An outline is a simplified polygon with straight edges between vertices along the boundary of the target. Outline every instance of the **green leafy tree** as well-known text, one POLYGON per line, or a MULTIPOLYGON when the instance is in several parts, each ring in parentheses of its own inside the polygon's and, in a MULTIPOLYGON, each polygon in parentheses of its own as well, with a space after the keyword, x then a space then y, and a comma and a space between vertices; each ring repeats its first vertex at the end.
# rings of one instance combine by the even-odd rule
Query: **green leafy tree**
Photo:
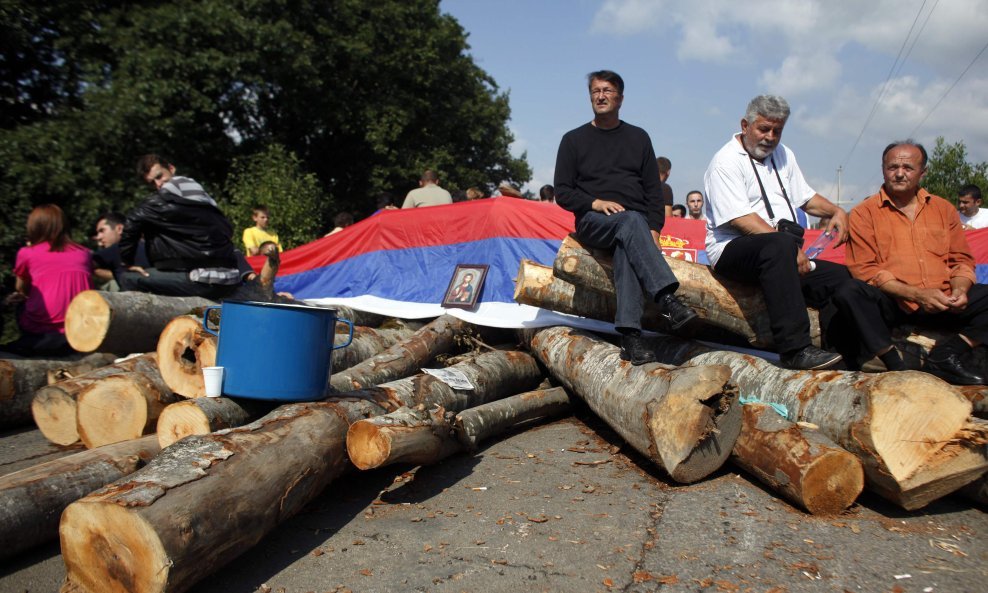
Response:
POLYGON ((227 182, 224 193, 229 202, 222 207, 235 226, 235 242, 239 241, 244 229, 253 226, 252 211, 254 206, 262 204, 269 208, 271 219, 270 229, 277 233, 282 247, 287 250, 320 237, 321 213, 331 203, 324 198, 314 174, 304 172, 297 156, 286 150, 283 146, 275 144, 258 154, 236 160, 227 182))
POLYGON ((974 163, 968 162, 966 147, 962 140, 948 146, 943 137, 937 137, 935 146, 929 156, 927 172, 922 184, 924 188, 931 193, 947 199, 956 204, 958 189, 967 184, 974 184, 979 186, 983 192, 988 191, 988 162, 974 163))
MULTIPOLYGON (((532 177, 525 159, 510 156, 509 96, 469 57, 465 31, 451 16, 440 13, 438 0, 183 0, 148 2, 131 0, 0 0, 0 106, 0 212, 0 278, 7 274, 27 213, 34 204, 51 201, 64 207, 76 230, 75 239, 84 241, 101 210, 126 210, 149 191, 132 172, 137 155, 155 151, 171 157, 183 174, 196 178, 212 193, 225 185, 235 159, 262 153, 276 143, 298 157, 299 175, 314 174, 322 194, 332 198, 338 210, 370 212, 377 192, 388 190, 399 196, 414 187, 423 169, 437 169, 448 188, 491 187, 503 179, 520 185, 532 177)), ((317 228, 328 228, 330 211, 320 208, 317 228)))

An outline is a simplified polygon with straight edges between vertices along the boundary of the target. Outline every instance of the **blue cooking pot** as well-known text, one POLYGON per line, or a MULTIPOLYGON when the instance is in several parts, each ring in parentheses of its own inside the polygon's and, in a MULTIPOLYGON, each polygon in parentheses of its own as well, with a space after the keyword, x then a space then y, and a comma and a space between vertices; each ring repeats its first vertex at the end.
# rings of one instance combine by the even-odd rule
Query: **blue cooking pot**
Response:
POLYGON ((224 366, 223 395, 262 400, 293 401, 313 401, 326 397, 332 366, 332 350, 348 346, 352 342, 353 324, 349 320, 337 319, 335 309, 293 304, 227 300, 220 306, 207 307, 203 314, 203 326, 207 332, 218 336, 217 366, 224 366), (349 325, 349 336, 345 344, 334 346, 335 331, 337 320, 349 325), (208 312, 214 309, 221 309, 219 334, 208 326, 208 312))

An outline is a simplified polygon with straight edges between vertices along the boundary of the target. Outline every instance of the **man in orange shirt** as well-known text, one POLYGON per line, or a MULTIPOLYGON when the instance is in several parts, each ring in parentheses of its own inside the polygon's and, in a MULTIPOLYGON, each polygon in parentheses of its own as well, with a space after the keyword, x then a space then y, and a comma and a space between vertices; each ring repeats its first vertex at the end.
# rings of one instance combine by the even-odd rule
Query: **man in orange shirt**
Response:
POLYGON ((856 323, 865 355, 879 354, 889 368, 903 365, 892 344, 890 328, 904 323, 950 329, 959 333, 938 343, 929 354, 924 370, 954 384, 967 385, 985 385, 985 377, 961 364, 961 356, 973 347, 988 340, 988 286, 976 283, 973 259, 956 209, 947 201, 920 188, 920 182, 926 173, 927 153, 921 144, 908 140, 891 144, 883 152, 884 183, 879 193, 869 197, 852 210, 849 221, 850 235, 845 261, 853 276, 865 283, 850 283, 838 290, 833 299, 841 312, 856 323))

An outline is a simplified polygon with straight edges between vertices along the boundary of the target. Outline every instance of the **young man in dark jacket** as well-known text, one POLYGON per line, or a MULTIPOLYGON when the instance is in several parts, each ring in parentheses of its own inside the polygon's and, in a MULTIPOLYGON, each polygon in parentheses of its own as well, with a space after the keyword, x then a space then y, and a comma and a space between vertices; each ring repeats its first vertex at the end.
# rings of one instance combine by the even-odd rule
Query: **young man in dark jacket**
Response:
POLYGON ((232 239, 232 225, 219 209, 216 203, 194 179, 175 175, 176 167, 155 153, 140 157, 136 170, 141 179, 154 186, 156 190, 128 214, 120 242, 121 260, 128 270, 119 277, 121 289, 148 292, 170 296, 199 296, 207 298, 222 298, 229 295, 242 281, 232 239), (145 240, 146 253, 151 266, 145 269, 134 264, 140 238, 145 240))

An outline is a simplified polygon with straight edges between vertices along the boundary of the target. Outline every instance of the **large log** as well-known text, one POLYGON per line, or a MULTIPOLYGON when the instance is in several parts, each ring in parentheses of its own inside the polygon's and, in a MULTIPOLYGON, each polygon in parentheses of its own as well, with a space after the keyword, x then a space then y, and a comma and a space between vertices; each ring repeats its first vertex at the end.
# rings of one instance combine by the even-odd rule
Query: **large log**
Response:
POLYGON ((163 381, 152 358, 152 365, 107 377, 95 382, 79 393, 77 401, 77 425, 80 438, 88 449, 117 442, 135 439, 154 431, 159 417, 164 408, 178 399, 163 381))
MULTIPOLYGON (((175 318, 164 328, 158 341, 157 350, 160 371, 163 379, 172 391, 188 398, 205 398, 205 388, 202 372, 203 367, 217 365, 217 338, 203 329, 200 316, 184 315, 175 318)), ((403 323, 395 323, 376 329, 359 326, 354 327, 353 341, 349 346, 331 351, 333 372, 349 368, 381 352, 413 334, 415 330, 403 323)), ((337 329, 347 333, 336 333, 334 340, 338 346, 346 342, 348 327, 343 325, 337 329)))
POLYGON ((346 468, 345 437, 350 419, 385 413, 406 404, 449 405, 462 399, 467 404, 530 388, 542 378, 533 357, 519 352, 495 352, 478 356, 475 360, 457 365, 477 387, 474 391, 454 391, 430 376, 422 375, 323 402, 282 406, 252 424, 211 434, 186 438, 163 450, 147 467, 70 505, 63 514, 59 532, 67 576, 63 591, 82 591, 90 593, 180 593, 248 549, 279 524, 299 511, 346 468))
POLYGON ((451 351, 456 345, 455 341, 456 337, 466 332, 468 324, 452 316, 443 315, 420 329, 404 340, 395 344, 384 351, 342 372, 334 372, 330 379, 331 386, 341 392, 368 387, 415 374, 422 367, 438 356, 451 351))
POLYGON ((43 387, 36 392, 31 405, 31 410, 35 423, 46 438, 54 444, 66 446, 79 441, 77 409, 77 398, 87 389, 102 379, 125 372, 157 373, 156 358, 154 354, 145 354, 102 367, 88 373, 43 387))
MULTIPOLYGON (((664 257, 680 284, 677 295, 697 313, 702 322, 743 337, 754 347, 770 349, 774 346, 769 320, 763 295, 759 287, 739 283, 715 275, 709 266, 674 258, 664 257)), ((581 245, 571 236, 567 236, 563 241, 553 265, 553 272, 556 277, 573 285, 586 288, 604 295, 611 301, 615 298, 612 263, 609 255, 594 253, 581 245)), ((820 343, 819 315, 815 309, 808 309, 811 339, 818 347, 820 343)))
POLYGON ((94 369, 112 362, 114 357, 108 354, 92 354, 77 360, 24 359, 20 358, 0 359, 0 428, 10 428, 28 425, 32 422, 31 403, 36 391, 50 382, 49 376, 72 369, 72 373, 78 374, 85 369, 94 369))
POLYGON ((563 327, 551 327, 534 332, 531 338, 531 349, 556 378, 588 404, 590 408, 637 450, 663 469, 676 481, 689 483, 701 479, 720 467, 728 457, 740 431, 740 406, 729 368, 721 363, 680 369, 658 364, 635 366, 620 359, 619 349, 588 334, 563 327))
POLYGON ((988 452, 985 447, 984 425, 969 422, 971 404, 956 388, 931 375, 916 371, 870 373, 831 371, 792 371, 780 368, 758 357, 731 352, 716 351, 695 342, 670 337, 649 341, 660 361, 684 366, 722 364, 732 368, 734 380, 742 393, 766 401, 786 405, 791 420, 808 422, 820 427, 821 432, 837 444, 858 457, 864 466, 867 488, 908 510, 920 508, 976 479, 988 469, 988 452))
POLYGON ((143 438, 80 452, 0 477, 0 559, 10 558, 22 551, 56 538, 58 534, 58 524, 61 513, 69 504, 106 485, 134 472, 151 459, 160 450, 153 435, 143 438))
POLYGON ((84 352, 112 352, 121 354, 151 352, 155 350, 161 330, 175 317, 189 312, 196 307, 203 307, 216 303, 199 297, 170 297, 138 292, 105 292, 89 290, 81 292, 73 298, 66 312, 65 319, 66 338, 74 349, 84 352))
POLYGON ((404 407, 391 413, 352 423, 347 435, 347 448, 350 459, 357 468, 366 470, 400 462, 422 465, 433 464, 463 449, 475 449, 479 442, 526 421, 558 415, 569 410, 569 400, 564 390, 557 388, 528 392, 460 411, 435 408, 428 410, 404 407))
POLYGON ((745 404, 743 408, 741 433, 734 446, 731 459, 737 464, 792 502, 813 514, 830 515, 841 513, 852 504, 864 487, 864 476, 861 463, 857 458, 828 439, 818 430, 790 422, 777 413, 771 406, 764 404, 745 404))
POLYGON ((199 397, 170 404, 162 411, 157 421, 156 429, 159 445, 163 448, 187 436, 206 434, 247 424, 267 414, 277 405, 273 402, 217 397, 199 397))

